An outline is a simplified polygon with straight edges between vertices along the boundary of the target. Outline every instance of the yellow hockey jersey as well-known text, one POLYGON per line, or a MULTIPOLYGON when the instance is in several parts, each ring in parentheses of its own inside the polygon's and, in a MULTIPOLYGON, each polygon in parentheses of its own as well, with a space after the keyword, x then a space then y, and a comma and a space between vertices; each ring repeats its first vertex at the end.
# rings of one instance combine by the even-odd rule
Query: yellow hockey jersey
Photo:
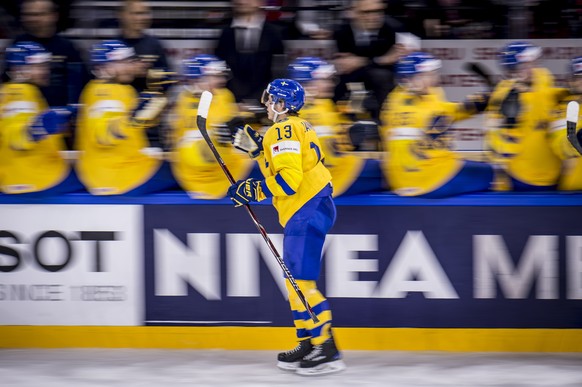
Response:
POLYGON ((521 109, 516 126, 512 128, 504 127, 504 117, 500 112, 502 102, 513 88, 516 83, 512 80, 504 80, 500 82, 492 93, 486 113, 486 123, 488 130, 486 139, 491 161, 503 168, 509 176, 530 185, 545 186, 556 184, 560 173, 561 161, 552 150, 550 144, 548 127, 551 111, 555 104, 557 91, 553 86, 553 77, 549 71, 543 68, 534 68, 533 73, 533 79, 531 91, 520 93, 519 98, 521 109))
POLYGON ((310 123, 296 116, 290 116, 285 119, 272 125, 267 131, 263 139, 263 156, 258 159, 265 178, 265 182, 268 189, 273 195, 273 204, 278 212, 280 224, 284 227, 289 219, 308 201, 323 189, 331 180, 331 174, 321 161, 325 156, 315 131, 310 123))
MULTIPOLYGON (((204 199, 217 199, 225 196, 230 184, 211 152, 206 142, 199 131, 196 122, 199 97, 184 89, 179 96, 175 107, 173 125, 176 144, 172 167, 173 172, 180 186, 193 197, 204 199)), ((228 89, 220 89, 213 92, 213 100, 208 114, 207 127, 213 139, 213 129, 218 124, 224 124, 236 116, 238 111, 234 96, 228 89)), ((241 152, 230 146, 221 146, 213 140, 216 147, 235 180, 243 179, 249 174, 253 164, 246 153, 241 152)))
POLYGON ((460 156, 450 149, 451 135, 444 127, 431 128, 433 120, 438 116, 443 116, 445 121, 452 122, 468 118, 472 113, 466 110, 462 103, 449 102, 445 100, 444 93, 441 88, 435 88, 425 95, 416 95, 399 86, 388 96, 382 110, 381 117, 383 125, 381 134, 384 148, 388 153, 384 160, 383 168, 391 187, 397 194, 405 196, 415 196, 431 192, 440 187, 448 181, 459 171, 463 164, 460 156))
POLYGON ((356 180, 361 172, 365 162, 363 158, 353 155, 342 154, 341 149, 341 145, 345 140, 345 135, 342 135, 342 124, 346 123, 342 116, 338 111, 333 101, 329 99, 314 99, 311 103, 307 103, 300 111, 299 116, 311 124, 316 132, 325 155, 324 164, 328 169, 331 174, 334 189, 333 196, 339 196, 349 189, 356 180))
POLYGON ((61 134, 50 135, 37 142, 32 141, 28 135, 28 127, 38 114, 48 109, 48 105, 37 87, 30 84, 8 82, 0 88, 0 115, 1 119, 0 136, 0 172, 3 176, 0 182, 1 191, 10 194, 36 192, 46 190, 59 184, 70 173, 70 166, 61 156, 59 152, 66 148, 61 134))
POLYGON ((77 165, 78 174, 80 179, 91 193, 95 195, 114 195, 126 193, 146 182, 159 168, 162 161, 141 152, 149 145, 143 125, 138 127, 131 124, 129 120, 130 113, 137 103, 137 96, 135 90, 129 85, 109 83, 98 80, 93 80, 85 87, 80 98, 82 106, 78 116, 76 147, 81 152, 77 165))
MULTIPOLYGON (((561 175, 559 181, 558 188, 565 191, 582 190, 582 156, 576 151, 567 138, 566 115, 567 106, 570 101, 576 101, 582 104, 582 95, 572 95, 564 93, 563 97, 552 112, 552 121, 550 127, 550 133, 551 145, 554 152, 563 161, 561 175)), ((580 111, 579 122, 582 122, 582 111, 580 111)))

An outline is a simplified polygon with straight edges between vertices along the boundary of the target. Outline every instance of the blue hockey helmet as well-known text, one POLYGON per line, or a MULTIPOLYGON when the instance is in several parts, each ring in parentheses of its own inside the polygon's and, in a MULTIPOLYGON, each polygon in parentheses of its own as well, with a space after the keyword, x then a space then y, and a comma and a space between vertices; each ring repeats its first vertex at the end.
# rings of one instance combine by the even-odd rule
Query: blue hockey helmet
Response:
POLYGON ((36 64, 50 62, 52 57, 50 52, 49 52, 39 43, 28 41, 11 44, 6 49, 6 61, 9 67, 14 66, 36 64))
POLYGON ((228 67, 224 61, 213 55, 207 54, 200 54, 182 61, 182 74, 188 79, 197 79, 205 75, 226 75, 229 71, 228 67))
POLYGON ((539 47, 527 42, 512 42, 501 49, 499 56, 499 62, 502 67, 513 71, 518 64, 531 62, 539 58, 542 53, 542 49, 539 47))
POLYGON ((331 64, 317 57, 299 57, 288 66, 288 77, 299 82, 308 82, 317 79, 327 79, 333 76, 336 72, 335 67, 331 64))
POLYGON ((93 66, 106 64, 112 62, 128 59, 135 57, 135 52, 133 48, 118 40, 106 40, 92 46, 90 50, 90 59, 93 66))
POLYGON ((582 75, 582 56, 581 56, 573 58, 570 62, 569 71, 572 76, 578 76, 582 75))
POLYGON ((396 66, 396 72, 399 77, 409 77, 418 74, 437 70, 442 67, 442 62, 430 54, 423 52, 413 52, 400 59, 396 66))
POLYGON ((275 103, 280 102, 284 102, 284 107, 290 112, 298 112, 303 106, 305 102, 305 92, 302 86, 297 81, 290 79, 276 79, 269 83, 261 98, 261 103, 265 104, 269 99, 269 95, 271 95, 275 103))

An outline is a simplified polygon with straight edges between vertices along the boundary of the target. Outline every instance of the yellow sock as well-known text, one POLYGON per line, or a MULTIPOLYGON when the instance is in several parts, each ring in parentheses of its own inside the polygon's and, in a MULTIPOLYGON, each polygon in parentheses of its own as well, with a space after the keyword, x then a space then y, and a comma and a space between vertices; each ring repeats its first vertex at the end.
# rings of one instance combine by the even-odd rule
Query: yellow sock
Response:
POLYGON ((326 299, 317 288, 315 281, 298 280, 296 281, 300 289, 319 320, 319 323, 314 323, 288 280, 287 279, 286 285, 289 295, 289 300, 293 315, 298 338, 302 339, 310 337, 312 344, 316 345, 321 344, 331 337, 332 314, 326 299))

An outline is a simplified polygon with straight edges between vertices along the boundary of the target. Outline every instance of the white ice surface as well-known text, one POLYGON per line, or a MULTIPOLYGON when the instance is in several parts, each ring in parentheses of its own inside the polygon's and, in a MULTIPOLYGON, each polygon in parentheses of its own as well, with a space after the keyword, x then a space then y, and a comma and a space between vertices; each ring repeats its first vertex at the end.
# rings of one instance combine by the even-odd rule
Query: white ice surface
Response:
POLYGON ((489 386, 518 387, 582 387, 582 354, 505 354, 380 352, 346 351, 343 357, 349 369, 341 373, 316 377, 304 377, 276 369, 276 353, 271 351, 255 351, 127 350, 75 349, 71 350, 0 350, 0 387, 55 387, 134 386, 170 387, 189 386, 291 386, 296 387, 319 386, 350 386, 425 387, 456 386, 468 387, 489 386))

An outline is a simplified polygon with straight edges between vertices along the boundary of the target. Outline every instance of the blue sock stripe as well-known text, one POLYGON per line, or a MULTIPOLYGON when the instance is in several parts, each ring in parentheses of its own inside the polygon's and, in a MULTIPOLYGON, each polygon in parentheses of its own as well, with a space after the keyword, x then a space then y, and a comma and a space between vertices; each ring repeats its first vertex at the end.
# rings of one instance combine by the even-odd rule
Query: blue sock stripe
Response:
MULTIPOLYGON (((325 301, 323 301, 317 305, 312 307, 312 309, 316 316, 325 311, 330 310, 329 304, 328 303, 326 299, 325 301)), ((296 312, 298 313, 297 317, 294 313, 294 319, 310 320, 311 318, 308 312, 304 311, 305 312, 296 312)))
POLYGON ((303 316, 302 312, 301 312, 294 310, 292 311, 293 319, 296 320, 305 320, 304 316, 303 316))
POLYGON ((298 338, 300 339, 304 338, 309 337, 311 336, 307 330, 302 328, 303 329, 297 329, 296 332, 298 338))
POLYGON ((291 195, 295 194, 295 190, 293 190, 279 173, 275 175, 275 180, 278 184, 283 190, 287 195, 291 195))

